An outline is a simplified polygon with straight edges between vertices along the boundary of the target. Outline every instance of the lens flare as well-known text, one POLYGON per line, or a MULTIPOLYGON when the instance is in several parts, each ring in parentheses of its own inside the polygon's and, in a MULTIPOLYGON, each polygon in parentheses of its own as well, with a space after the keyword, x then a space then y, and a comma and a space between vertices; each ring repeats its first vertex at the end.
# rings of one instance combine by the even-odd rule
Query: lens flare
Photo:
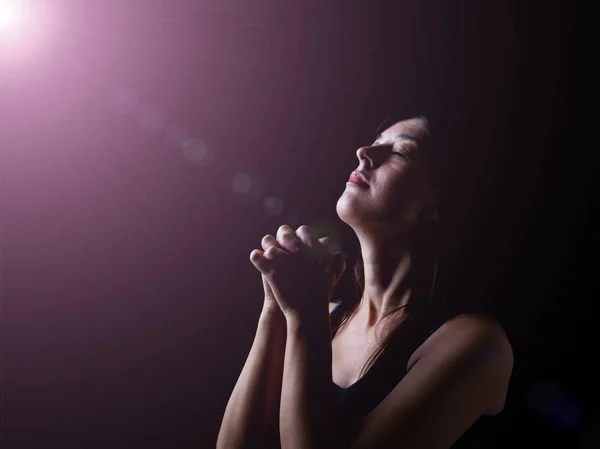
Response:
POLYGON ((24 20, 25 14, 23 8, 22 2, 6 0, 0 0, 0 36, 11 36, 20 33, 24 24, 24 20))
POLYGON ((0 0, 0 69, 23 67, 24 62, 39 61, 39 57, 43 55, 40 51, 46 50, 48 45, 53 39, 53 31, 57 29, 56 2, 42 2, 31 0, 0 0))

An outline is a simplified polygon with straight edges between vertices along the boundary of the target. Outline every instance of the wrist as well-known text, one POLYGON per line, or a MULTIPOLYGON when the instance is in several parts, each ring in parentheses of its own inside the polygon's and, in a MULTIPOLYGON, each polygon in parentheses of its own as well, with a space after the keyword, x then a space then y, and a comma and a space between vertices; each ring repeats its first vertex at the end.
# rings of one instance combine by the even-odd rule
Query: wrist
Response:
POLYGON ((331 324, 329 315, 327 310, 325 310, 321 313, 314 313, 309 316, 307 314, 303 314, 296 311, 285 314, 285 319, 288 331, 288 332, 301 333, 318 334, 331 332, 331 324))
POLYGON ((264 306, 260 314, 259 321, 264 324, 277 326, 278 325, 285 326, 285 318, 283 313, 277 305, 270 305, 268 306, 264 306))

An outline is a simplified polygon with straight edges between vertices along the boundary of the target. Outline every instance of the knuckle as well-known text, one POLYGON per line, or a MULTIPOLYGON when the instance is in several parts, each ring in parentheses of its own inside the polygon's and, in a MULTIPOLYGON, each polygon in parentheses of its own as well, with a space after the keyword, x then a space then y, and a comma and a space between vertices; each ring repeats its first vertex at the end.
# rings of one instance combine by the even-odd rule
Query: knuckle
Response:
POLYGON ((283 233, 280 237, 280 241, 291 242, 297 239, 296 238, 295 235, 294 235, 290 233, 283 233))
POLYGON ((282 224, 278 229, 278 234, 284 233, 287 232, 288 232, 292 229, 286 224, 282 224))
POLYGON ((255 249, 251 252, 249 257, 252 263, 256 262, 259 258, 260 254, 260 251, 255 249))
POLYGON ((270 234, 267 234, 262 238, 261 243, 267 243, 272 240, 271 239, 275 238, 270 234))
POLYGON ((276 248, 274 247, 269 247, 264 253, 266 257, 271 257, 275 255, 276 253, 276 248))

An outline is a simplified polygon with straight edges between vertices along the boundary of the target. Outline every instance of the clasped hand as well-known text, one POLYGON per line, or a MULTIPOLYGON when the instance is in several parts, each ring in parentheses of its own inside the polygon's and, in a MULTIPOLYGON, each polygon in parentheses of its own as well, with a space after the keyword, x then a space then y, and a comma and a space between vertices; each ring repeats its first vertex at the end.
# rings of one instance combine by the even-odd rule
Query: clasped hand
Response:
POLYGON ((346 265, 341 252, 336 250, 330 246, 328 237, 318 238, 315 228, 303 225, 295 231, 288 225, 283 225, 278 228, 276 238, 269 234, 263 237, 261 243, 263 251, 256 249, 251 252, 250 259, 253 264, 264 276, 268 282, 279 306, 286 317, 295 316, 311 316, 326 311, 335 286, 345 271, 346 265))

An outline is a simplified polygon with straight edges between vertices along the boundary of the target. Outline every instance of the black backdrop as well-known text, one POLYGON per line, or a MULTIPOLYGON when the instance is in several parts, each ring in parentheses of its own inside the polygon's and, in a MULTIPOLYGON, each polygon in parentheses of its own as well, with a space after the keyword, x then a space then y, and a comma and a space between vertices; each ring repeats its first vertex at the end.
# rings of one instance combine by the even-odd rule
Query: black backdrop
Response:
MULTIPOLYGON (((595 336, 592 309, 598 294, 594 259, 596 246, 594 140, 591 119, 591 31, 583 11, 567 2, 371 2, 358 5, 337 1, 236 3, 177 1, 56 2, 56 15, 66 19, 53 28, 54 43, 27 70, 5 59, 0 80, 0 186, 2 337, 2 448, 85 447, 213 447, 224 408, 251 345, 261 304, 261 279, 247 258, 265 233, 274 233, 280 224, 312 224, 339 238, 344 249, 355 255, 356 241, 334 212, 349 172, 357 166, 355 150, 369 140, 386 115, 427 114, 440 149, 447 189, 444 215, 452 241, 446 274, 448 291, 484 303, 501 316, 515 347, 515 371, 506 409, 498 418, 503 430, 479 447, 526 443, 542 447, 596 447, 600 425, 595 404, 595 336), (203 140, 212 152, 206 165, 172 144, 179 130, 203 140), (249 172, 259 185, 243 195, 232 192, 235 173, 249 172), (275 216, 262 200, 271 194, 284 200, 284 213, 275 216), (143 104, 159 105, 159 111, 141 108, 143 104)), ((352 281, 348 270, 335 295, 351 294, 352 281)))

